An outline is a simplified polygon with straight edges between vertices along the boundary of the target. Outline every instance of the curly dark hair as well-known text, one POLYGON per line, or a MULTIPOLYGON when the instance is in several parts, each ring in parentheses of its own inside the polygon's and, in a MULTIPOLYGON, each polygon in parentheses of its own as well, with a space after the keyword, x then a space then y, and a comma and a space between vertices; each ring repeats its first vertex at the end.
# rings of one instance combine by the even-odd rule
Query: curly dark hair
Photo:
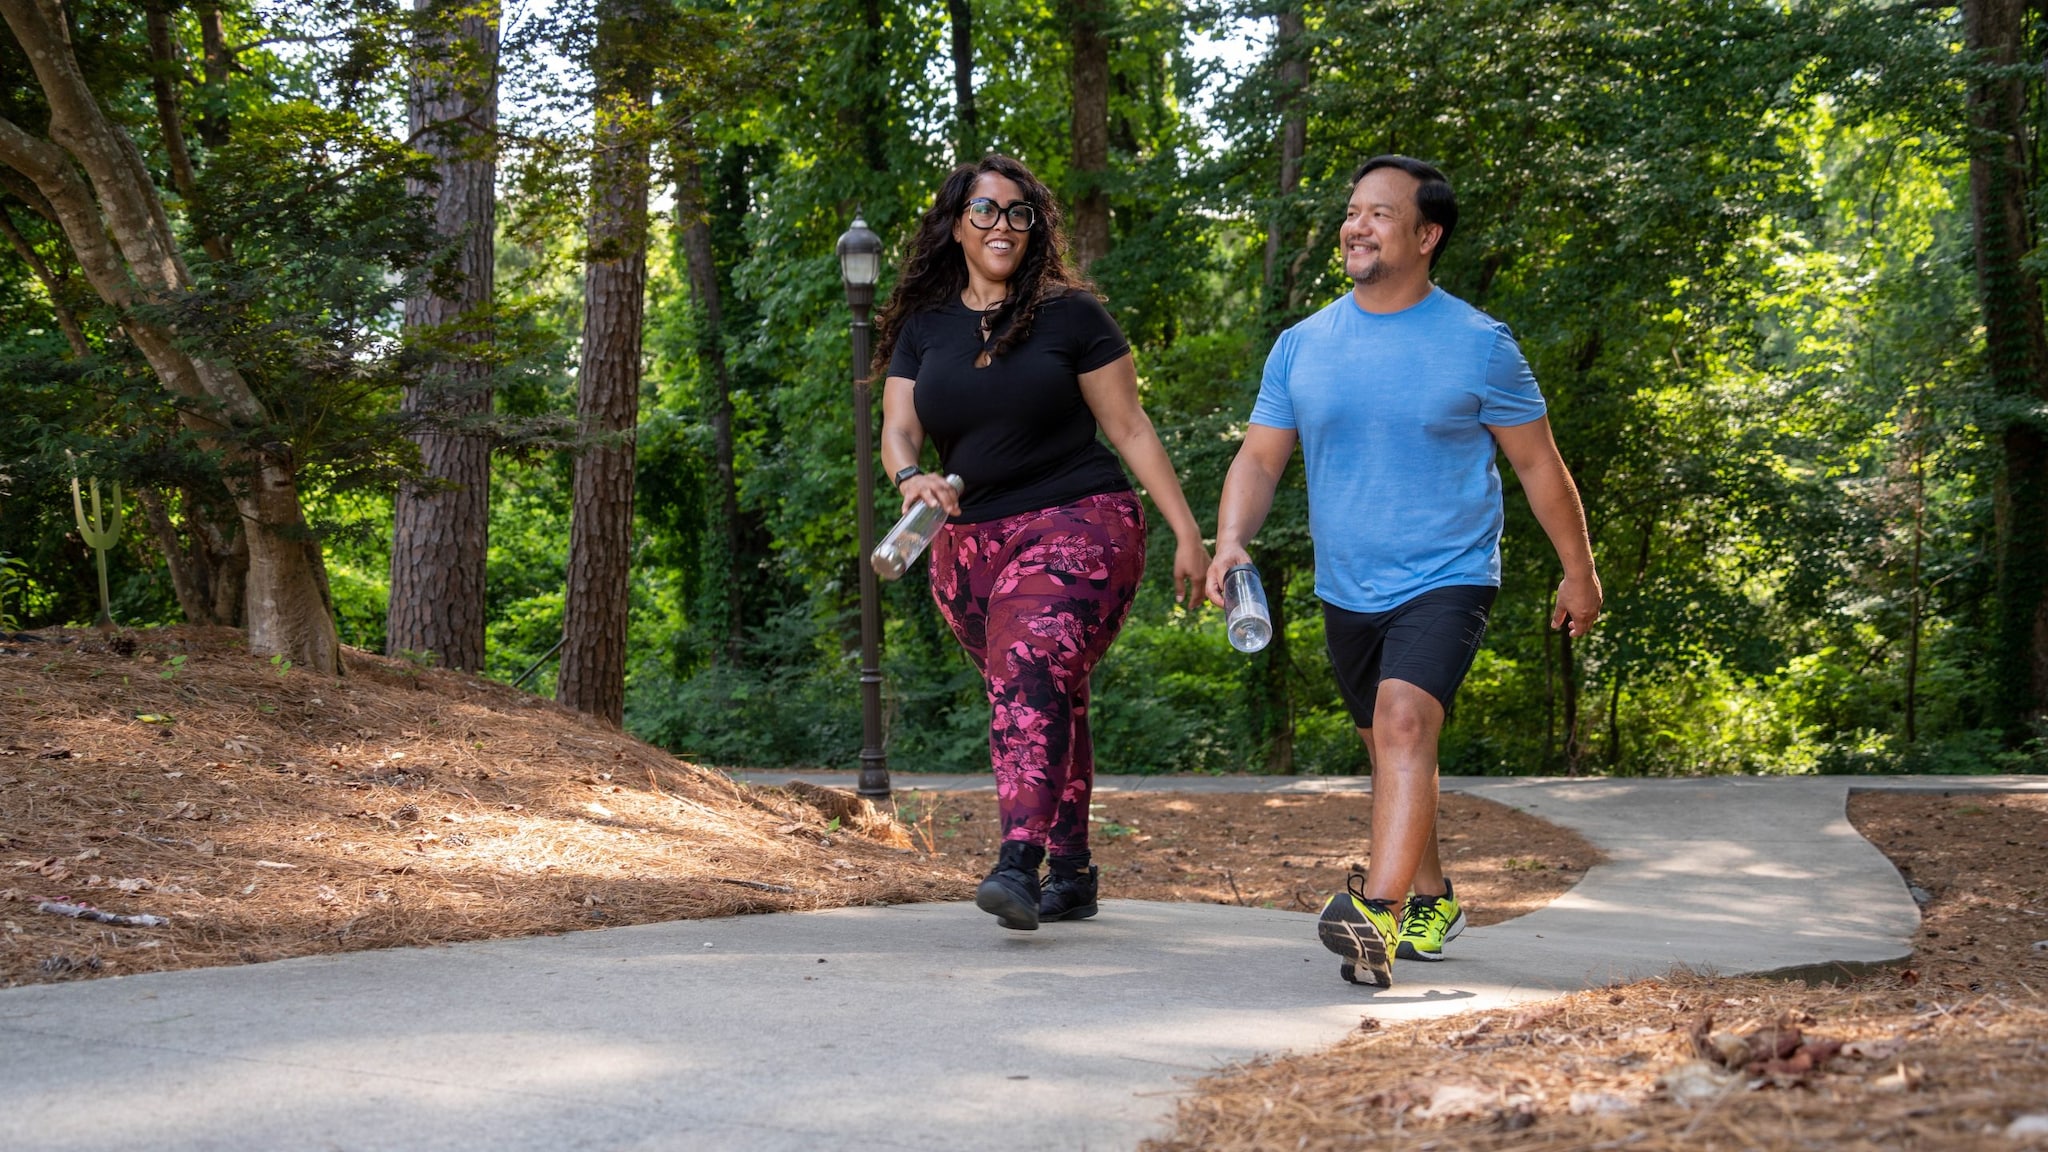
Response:
POLYGON ((1052 192, 1020 161, 992 153, 976 164, 961 164, 946 177, 910 243, 897 284, 877 317, 877 349, 871 371, 885 373, 905 321, 913 314, 941 308, 958 299, 969 282, 962 246, 952 237, 953 227, 964 211, 977 177, 990 172, 1015 182, 1038 217, 1017 270, 1009 282, 1009 294, 988 322, 988 331, 996 335, 978 367, 998 357, 1029 335, 1040 304, 1093 286, 1068 268, 1062 214, 1052 192))

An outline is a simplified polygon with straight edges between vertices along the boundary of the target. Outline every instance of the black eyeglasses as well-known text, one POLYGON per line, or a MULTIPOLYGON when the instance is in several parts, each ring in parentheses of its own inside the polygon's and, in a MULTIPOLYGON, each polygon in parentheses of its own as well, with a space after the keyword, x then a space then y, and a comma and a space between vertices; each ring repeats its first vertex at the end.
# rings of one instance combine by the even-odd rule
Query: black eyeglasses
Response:
POLYGON ((1013 231, 1029 232, 1036 224, 1037 212, 1030 204, 1021 201, 1005 206, 998 205, 992 198, 978 197, 968 201, 965 207, 965 217, 972 226, 980 230, 989 230, 994 228, 999 217, 1005 218, 1013 231))

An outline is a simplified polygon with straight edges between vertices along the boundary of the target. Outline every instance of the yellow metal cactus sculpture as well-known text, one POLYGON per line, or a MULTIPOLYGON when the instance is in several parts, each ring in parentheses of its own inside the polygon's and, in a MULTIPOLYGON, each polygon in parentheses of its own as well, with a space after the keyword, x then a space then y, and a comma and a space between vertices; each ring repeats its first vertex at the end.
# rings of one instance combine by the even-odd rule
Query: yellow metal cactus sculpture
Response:
POLYGON ((74 476, 71 482, 75 514, 82 538, 96 552, 101 612, 95 627, 103 629, 112 628, 107 570, 107 551, 118 541, 123 524, 122 491, 118 481, 113 486, 111 512, 103 519, 99 485, 96 477, 89 480, 92 513, 89 520, 86 514, 78 478, 74 476))

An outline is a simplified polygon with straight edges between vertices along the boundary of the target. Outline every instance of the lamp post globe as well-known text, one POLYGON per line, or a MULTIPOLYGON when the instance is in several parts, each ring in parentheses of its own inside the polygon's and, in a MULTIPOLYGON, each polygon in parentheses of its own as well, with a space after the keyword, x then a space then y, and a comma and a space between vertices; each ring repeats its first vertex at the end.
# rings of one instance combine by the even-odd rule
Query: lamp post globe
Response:
MULTIPOLYGON (((857 215, 852 225, 837 241, 837 254, 849 305, 854 310, 857 321, 864 321, 873 301, 874 289, 879 278, 882 243, 880 237, 868 228, 863 218, 857 215)), ((861 366, 856 364, 857 375, 861 366)))
POLYGON ((875 548, 875 448, 872 416, 871 327, 869 317, 880 272, 882 241, 857 213, 851 227, 838 240, 837 253, 847 300, 851 313, 851 355, 855 429, 855 448, 861 616, 861 699, 863 742, 859 755, 859 795, 874 800, 887 800, 891 793, 881 726, 881 703, 879 582, 869 558, 875 548))

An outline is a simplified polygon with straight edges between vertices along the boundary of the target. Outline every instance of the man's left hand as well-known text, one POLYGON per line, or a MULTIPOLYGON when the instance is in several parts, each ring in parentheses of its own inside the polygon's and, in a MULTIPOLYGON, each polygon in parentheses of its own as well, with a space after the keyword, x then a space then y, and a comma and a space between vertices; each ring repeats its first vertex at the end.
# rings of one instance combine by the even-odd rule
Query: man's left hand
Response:
POLYGON ((1569 635, 1575 639, 1589 633, 1599 616, 1603 602, 1602 586, 1596 573, 1590 571, 1580 575, 1567 574, 1558 587, 1554 609, 1550 624, 1553 629, 1564 627, 1569 623, 1569 635))

